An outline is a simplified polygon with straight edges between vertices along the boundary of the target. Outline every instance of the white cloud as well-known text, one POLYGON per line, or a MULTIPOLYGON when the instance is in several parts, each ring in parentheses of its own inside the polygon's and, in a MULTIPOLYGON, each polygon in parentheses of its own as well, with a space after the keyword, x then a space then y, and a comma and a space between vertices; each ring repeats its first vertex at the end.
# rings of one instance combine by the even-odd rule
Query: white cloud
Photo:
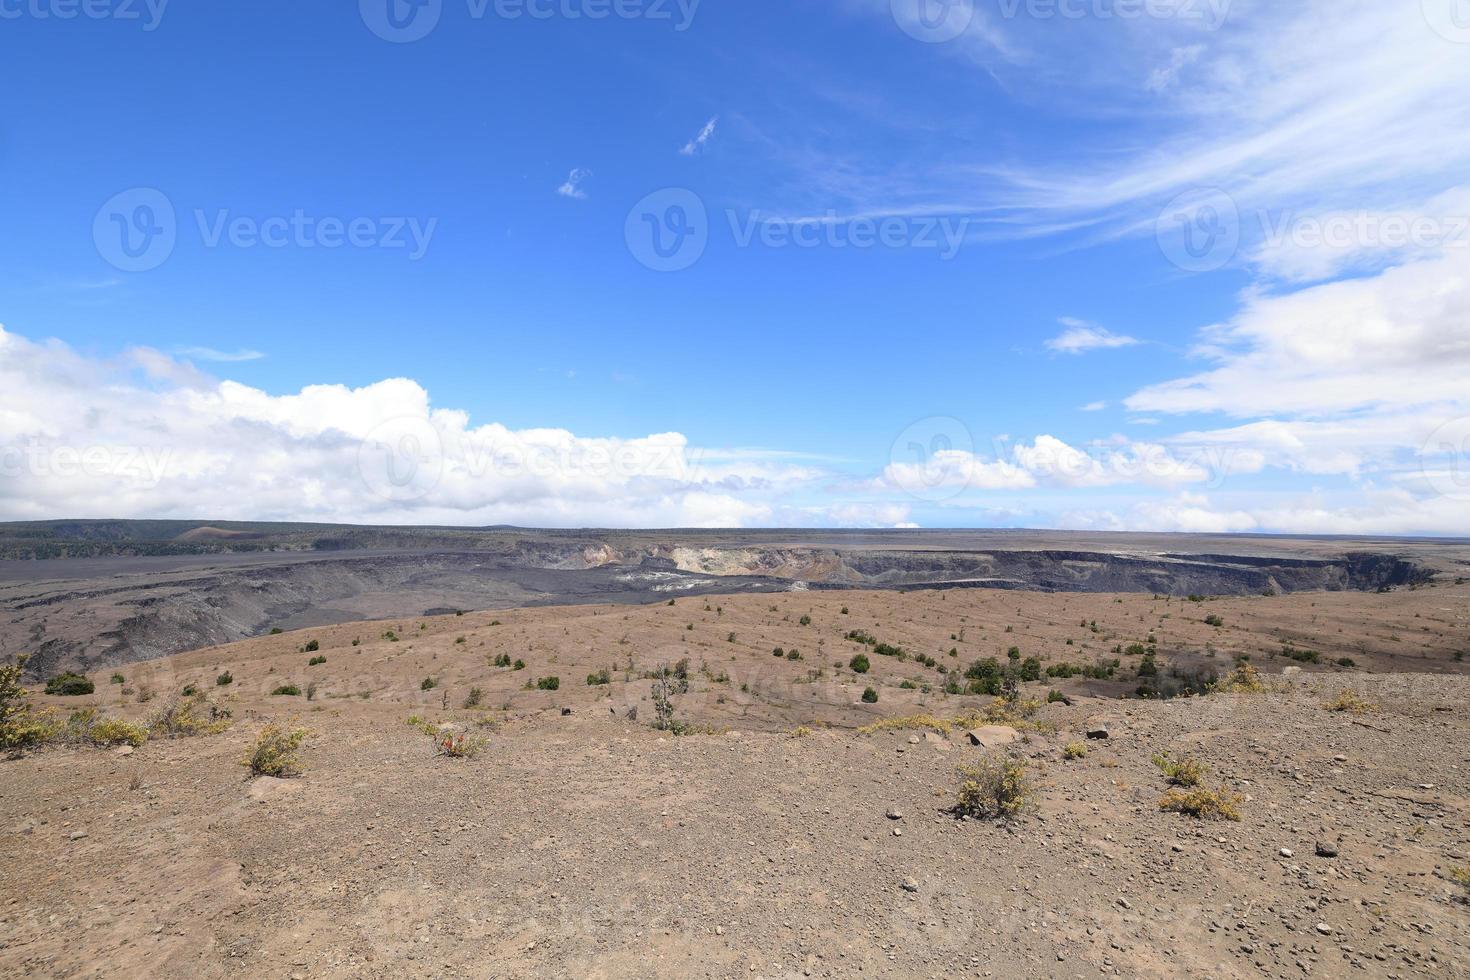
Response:
POLYGON ((718 116, 710 118, 697 135, 688 142, 680 149, 679 154, 687 156, 693 156, 706 145, 715 133, 718 116))
POLYGON ((156 351, 141 348, 109 360, 89 358, 58 342, 37 343, 0 329, 0 520, 88 516, 314 520, 379 523, 524 524, 555 526, 740 526, 769 523, 783 495, 825 477, 824 471, 751 452, 707 459, 678 432, 633 438, 589 438, 558 429, 511 430, 494 423, 474 425, 466 412, 433 406, 428 392, 409 379, 388 379, 360 388, 318 384, 284 396, 208 376, 156 351))
POLYGON ((592 174, 589 170, 574 167, 570 172, 566 181, 557 188, 557 193, 564 197, 577 200, 583 200, 587 199, 587 194, 580 185, 592 174))
POLYGON ((1080 410, 1086 412, 1096 412, 1104 410, 1108 407, 1107 401, 1094 401, 1081 406, 1080 410))
POLYGON ((1111 349, 1137 345, 1139 341, 1129 336, 1115 334, 1105 329, 1071 318, 1063 318, 1059 321, 1067 328, 1063 333, 1046 341, 1045 346, 1052 351, 1075 355, 1098 349, 1111 349))
POLYGON ((231 352, 222 351, 207 347, 192 346, 179 348, 175 350, 176 355, 197 360, 226 363, 252 361, 264 358, 265 354, 254 350, 242 349, 231 352))

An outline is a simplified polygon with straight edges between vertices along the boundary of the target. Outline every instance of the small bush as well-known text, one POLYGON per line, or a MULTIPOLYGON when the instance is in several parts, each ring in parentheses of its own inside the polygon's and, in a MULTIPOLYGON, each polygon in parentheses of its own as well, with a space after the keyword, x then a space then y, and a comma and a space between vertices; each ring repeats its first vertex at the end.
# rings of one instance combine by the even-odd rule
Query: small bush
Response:
POLYGON ((871 687, 867 687, 862 694, 861 700, 865 703, 876 703, 879 699, 877 691, 871 687))
POLYGON ((165 737, 169 738, 216 734, 228 728, 230 723, 230 712, 211 703, 202 695, 197 693, 171 702, 149 719, 148 730, 150 737, 156 738, 165 737))
POLYGON ((1168 753, 1153 755, 1152 762, 1164 774, 1171 785, 1186 787, 1196 787, 1202 784, 1206 769, 1199 761, 1187 756, 1178 760, 1169 759, 1168 753))
POLYGON ((812 621, 810 615, 802 615, 799 620, 799 624, 804 627, 811 625, 812 621))
POLYGON ((313 639, 306 643, 303 649, 303 652, 316 653, 320 648, 319 640, 313 639))
POLYGON ((596 672, 588 675, 586 680, 587 686, 603 686, 611 684, 611 674, 609 668, 604 668, 596 672))
POLYGON ((1242 663, 1212 688, 1212 692, 1231 694, 1258 694, 1266 691, 1266 686, 1260 679, 1259 674, 1255 667, 1248 663, 1242 663))
POLYGON ((478 687, 472 687, 469 693, 465 699, 462 706, 467 709, 471 709, 477 707, 482 703, 483 697, 483 691, 478 687))
POLYGON ((437 679, 430 677, 426 677, 421 682, 420 687, 421 691, 428 691, 437 687, 438 683, 437 679))
POLYGON ((92 723, 85 730, 85 740, 96 746, 105 747, 117 745, 126 745, 138 747, 144 744, 148 738, 148 732, 140 726, 120 719, 102 719, 92 723))
POLYGON ((1057 703, 1066 701, 1066 696, 1060 691, 1053 689, 1048 691, 1047 697, 1046 699, 1047 703, 1057 703))
POLYGON ((278 627, 274 627, 269 631, 269 635, 280 635, 285 631, 278 627))
POLYGON ((493 663, 495 667, 510 667, 512 662, 510 655, 502 653, 496 656, 493 663))
POLYGON ((293 684, 286 684, 278 687, 271 692, 272 696, 300 696, 301 692, 300 688, 293 684))
POLYGON ((1333 712, 1345 712, 1353 714, 1363 714, 1375 712, 1379 709, 1376 704, 1363 698, 1354 691, 1345 689, 1341 691, 1333 698, 1323 704, 1325 710, 1333 712))
POLYGON ((865 654, 859 653, 852 657, 849 663, 850 669, 856 673, 865 674, 869 672, 871 666, 869 659, 865 654))
POLYGON ((65 696, 83 696, 93 694, 96 686, 87 677, 69 671, 48 680, 45 689, 46 695, 65 696))
POLYGON ((1460 867, 1451 867, 1448 872, 1450 880, 1461 888, 1461 892, 1457 899, 1463 904, 1470 904, 1470 868, 1460 867))
POLYGON ((784 648, 779 647, 775 647, 772 652, 773 657, 778 658, 784 658, 785 654, 784 648))
POLYGON ((561 679, 557 676, 539 678, 536 683, 536 688, 540 690, 549 691, 555 691, 559 689, 561 679))
POLYGON ((1035 792, 1028 777, 1026 765, 1019 760, 1006 757, 989 757, 972 766, 960 767, 959 772, 961 780, 954 809, 955 814, 976 819, 1009 820, 1020 815, 1034 804, 1035 792))
POLYGON ((303 729, 287 730, 275 725, 268 725, 260 733, 250 753, 243 761, 252 774, 282 778, 300 774, 300 768, 296 753, 309 732, 303 729))
POLYGON ((233 675, 228 670, 218 675, 215 682, 217 686, 227 686, 233 683, 233 675))
POLYGON ((445 734, 441 736, 435 732, 436 742, 441 756, 452 758, 474 758, 483 747, 484 743, 481 739, 464 735, 445 734))
POLYGON ((324 664, 327 662, 327 658, 323 654, 310 659, 308 662, 308 667, 324 664))
POLYGON ((1214 819, 1238 822, 1242 819, 1238 808, 1243 801, 1242 797, 1223 788, 1213 791, 1200 787, 1187 790, 1170 790, 1158 801, 1161 811, 1181 813, 1201 819, 1214 819))
POLYGON ((1208 615, 1203 620, 1205 624, 1217 628, 1222 628, 1224 624, 1223 618, 1217 615, 1208 615))
POLYGON ((1085 758, 1088 754, 1088 749, 1084 742, 1073 742, 1066 745, 1063 752, 1064 758, 1068 760, 1075 760, 1085 758))
POLYGON ((786 654, 786 659, 789 661, 801 661, 802 656, 798 649, 793 649, 786 654))
POLYGON ((186 698, 196 696, 199 692, 196 684, 189 684, 182 689, 180 693, 181 696, 186 698))
POLYGON ((111 677, 111 683, 120 685, 125 683, 125 678, 123 674, 119 673, 114 673, 111 677))
POLYGON ((527 664, 523 659, 518 659, 513 662, 512 669, 515 671, 520 671, 526 669, 527 664))

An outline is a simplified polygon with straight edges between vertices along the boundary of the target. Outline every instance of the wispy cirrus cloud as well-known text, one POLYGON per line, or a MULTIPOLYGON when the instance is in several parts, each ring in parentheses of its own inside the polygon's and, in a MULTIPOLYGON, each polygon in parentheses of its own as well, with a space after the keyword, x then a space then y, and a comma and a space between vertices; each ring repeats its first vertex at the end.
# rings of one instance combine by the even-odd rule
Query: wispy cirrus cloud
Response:
POLYGON ((208 347, 200 346, 187 346, 174 349, 175 356, 202 361, 225 363, 234 363, 258 360, 266 357, 264 353, 250 349, 241 349, 233 351, 223 351, 208 347))
POLYGON ((585 200, 588 195, 581 185, 591 175, 591 171, 583 168, 573 168, 566 179, 557 189, 557 194, 570 199, 579 200, 585 200))
POLYGON ((710 118, 697 134, 679 150, 680 155, 692 156, 699 152, 711 140, 715 133, 718 119, 718 115, 710 118))
POLYGON ((1104 328, 1073 318, 1063 318, 1059 321, 1066 329, 1061 334, 1046 341, 1045 346, 1054 352, 1074 355, 1078 355, 1094 350, 1122 348, 1136 345, 1141 342, 1130 336, 1116 334, 1104 328))

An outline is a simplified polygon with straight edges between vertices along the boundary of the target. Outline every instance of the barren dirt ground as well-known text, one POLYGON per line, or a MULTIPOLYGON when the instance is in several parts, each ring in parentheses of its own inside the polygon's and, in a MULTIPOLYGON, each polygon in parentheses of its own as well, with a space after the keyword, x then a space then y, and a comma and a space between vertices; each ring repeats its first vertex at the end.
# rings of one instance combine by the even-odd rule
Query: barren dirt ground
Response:
POLYGON ((1138 596, 971 592, 742 595, 651 606, 536 609, 318 628, 123 667, 123 683, 96 674, 94 696, 33 701, 141 720, 189 683, 234 713, 224 734, 150 742, 135 750, 49 748, 0 765, 0 974, 9 976, 328 977, 1249 976, 1470 976, 1470 913, 1450 872, 1470 863, 1470 689, 1457 655, 1470 652, 1470 588, 1446 585, 1381 595, 1333 593, 1191 602, 1138 596), (947 696, 919 654, 962 666, 1014 647, 1048 664, 1122 660, 1115 681, 1047 680, 1022 686, 1023 700, 1065 690, 1074 703, 1043 703, 1009 747, 988 750, 919 722, 865 734, 860 725, 921 714, 944 719, 993 703, 986 696, 947 696), (1228 671, 1239 653, 1261 667, 1271 691, 1151 702, 1094 697, 1135 688, 1138 655, 1112 653, 1154 635, 1159 663, 1228 671), (1006 751, 1027 762, 1037 806, 1009 825, 953 817, 956 766, 1006 751), (1241 794, 1241 822, 1203 821, 1157 808, 1167 783, 1150 758, 1163 750, 1205 763, 1207 784, 1241 794), (308 728, 297 779, 250 778, 239 761, 268 721, 308 728), (653 730, 648 671, 689 657, 690 691, 674 698, 678 718, 713 732, 679 737, 653 730), (410 715, 486 740, 475 759, 444 758, 410 715), (1325 702, 1346 688, 1373 704, 1365 713, 1327 711, 1325 702), (905 661, 845 639, 852 629, 906 650, 905 661), (1282 657, 1283 647, 1316 652, 1316 664, 1282 657), (526 682, 555 675, 559 690, 525 690, 526 682), (865 676, 846 667, 864 649, 873 666, 865 676), (525 660, 525 670, 492 666, 499 655, 525 660), (611 684, 588 686, 587 675, 605 667, 611 684), (1064 747, 1080 741, 1087 756, 1065 759, 1064 747), (303 696, 269 694, 293 682, 303 696), (1085 738, 1104 721, 1108 738, 1085 738))

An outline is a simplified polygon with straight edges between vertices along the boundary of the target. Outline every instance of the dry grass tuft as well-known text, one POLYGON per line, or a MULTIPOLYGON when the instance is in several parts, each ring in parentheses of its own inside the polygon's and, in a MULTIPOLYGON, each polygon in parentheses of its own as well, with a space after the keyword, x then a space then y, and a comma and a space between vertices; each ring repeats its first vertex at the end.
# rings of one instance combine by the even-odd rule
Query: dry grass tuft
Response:
POLYGON ((1242 663, 1211 688, 1213 693, 1236 694, 1261 694, 1267 691, 1266 684, 1261 681, 1258 670, 1250 663, 1242 663))
POLYGON ((1355 714, 1364 714, 1379 711, 1378 705, 1362 697, 1352 690, 1344 689, 1333 698, 1322 705, 1324 709, 1331 712, 1345 712, 1355 714))
POLYGON ((1242 797, 1223 788, 1211 791, 1201 787, 1188 790, 1170 790, 1159 800, 1159 806, 1162 811, 1181 813, 1201 819, 1215 819, 1239 822, 1241 818, 1239 807, 1243 801, 1242 797))
POLYGON ((148 725, 149 736, 156 738, 174 738, 216 734, 225 731, 230 725, 231 713, 209 701, 202 693, 196 693, 186 698, 179 698, 171 701, 151 718, 148 725))

